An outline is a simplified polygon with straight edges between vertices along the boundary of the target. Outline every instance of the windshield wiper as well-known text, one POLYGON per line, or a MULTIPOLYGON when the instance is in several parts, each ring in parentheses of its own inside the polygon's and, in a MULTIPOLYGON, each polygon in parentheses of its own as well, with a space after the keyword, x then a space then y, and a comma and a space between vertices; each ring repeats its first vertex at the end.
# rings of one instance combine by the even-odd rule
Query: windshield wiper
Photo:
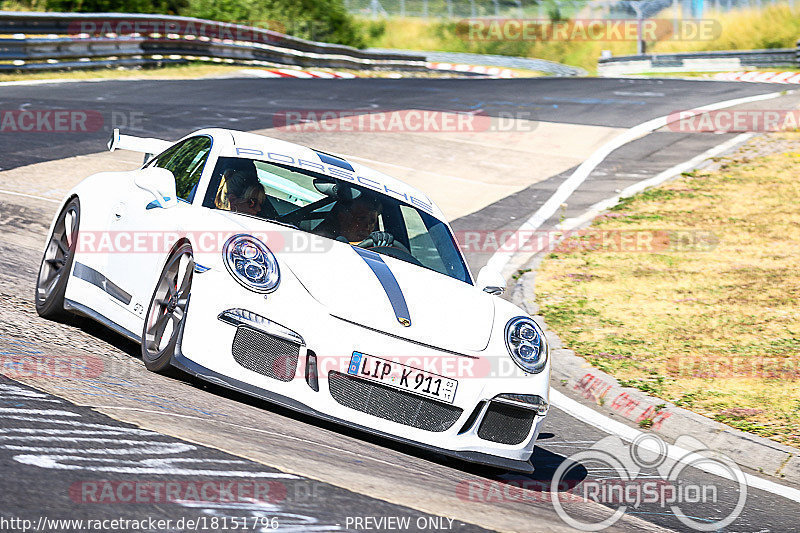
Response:
POLYGON ((271 218, 259 217, 257 217, 263 220, 294 229, 302 231, 299 227, 294 224, 287 222, 271 218))

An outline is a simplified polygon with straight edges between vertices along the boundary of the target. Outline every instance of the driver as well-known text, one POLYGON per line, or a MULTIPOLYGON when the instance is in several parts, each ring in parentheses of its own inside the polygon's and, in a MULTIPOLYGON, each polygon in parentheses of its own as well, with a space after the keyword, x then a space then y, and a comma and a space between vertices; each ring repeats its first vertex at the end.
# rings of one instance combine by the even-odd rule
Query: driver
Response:
POLYGON ((358 244, 367 239, 371 239, 374 247, 385 247, 392 246, 395 238, 389 233, 379 230, 378 220, 382 210, 382 204, 376 196, 363 194, 350 201, 339 200, 334 206, 325 221, 314 231, 321 235, 354 244, 358 244))

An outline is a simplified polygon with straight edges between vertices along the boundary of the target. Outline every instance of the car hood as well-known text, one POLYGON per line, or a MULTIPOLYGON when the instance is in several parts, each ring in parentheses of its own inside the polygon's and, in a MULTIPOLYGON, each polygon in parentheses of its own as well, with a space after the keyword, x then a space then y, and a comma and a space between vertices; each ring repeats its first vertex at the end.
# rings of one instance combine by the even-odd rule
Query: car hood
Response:
POLYGON ((247 233, 259 236, 263 232, 265 241, 277 257, 281 270, 288 268, 316 301, 325 307, 332 316, 366 327, 451 351, 482 351, 488 346, 495 315, 494 297, 464 282, 403 261, 319 236, 232 213, 216 211, 215 215, 220 216, 247 233), (402 299, 408 311, 409 326, 404 326, 398 319, 398 302, 402 299))
POLYGON ((288 266, 313 297, 328 309, 331 315, 370 328, 453 351, 481 351, 487 346, 492 328, 495 310, 492 297, 463 282, 403 261, 341 243, 325 239, 327 251, 319 253, 278 253, 280 263, 288 266), (408 318, 411 325, 405 326, 400 318, 408 318))

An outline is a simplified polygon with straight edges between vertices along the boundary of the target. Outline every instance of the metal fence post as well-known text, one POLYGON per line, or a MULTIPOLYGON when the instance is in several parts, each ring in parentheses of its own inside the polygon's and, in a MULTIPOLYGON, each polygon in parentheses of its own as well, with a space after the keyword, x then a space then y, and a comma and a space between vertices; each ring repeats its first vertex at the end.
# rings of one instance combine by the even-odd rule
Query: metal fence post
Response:
POLYGON ((642 56, 645 52, 645 44, 642 37, 643 33, 643 11, 639 1, 630 2, 630 6, 635 10, 637 21, 637 54, 642 56))

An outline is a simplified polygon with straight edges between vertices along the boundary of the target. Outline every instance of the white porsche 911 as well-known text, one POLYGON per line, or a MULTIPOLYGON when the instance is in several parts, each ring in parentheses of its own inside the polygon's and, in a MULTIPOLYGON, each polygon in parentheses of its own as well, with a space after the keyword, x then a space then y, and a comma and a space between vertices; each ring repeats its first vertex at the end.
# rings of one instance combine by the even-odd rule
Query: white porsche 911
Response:
POLYGON ((548 408, 549 354, 544 334, 531 317, 498 295, 504 288, 502 277, 483 269, 474 280, 442 211, 421 192, 398 180, 331 154, 259 135, 221 129, 205 129, 173 142, 114 134, 108 147, 146 153, 144 166, 130 172, 104 172, 87 177, 69 193, 52 224, 38 276, 35 299, 38 314, 49 319, 72 313, 87 316, 140 343, 144 365, 156 373, 175 367, 203 379, 318 417, 465 460, 517 471, 532 471, 530 456, 548 408))

